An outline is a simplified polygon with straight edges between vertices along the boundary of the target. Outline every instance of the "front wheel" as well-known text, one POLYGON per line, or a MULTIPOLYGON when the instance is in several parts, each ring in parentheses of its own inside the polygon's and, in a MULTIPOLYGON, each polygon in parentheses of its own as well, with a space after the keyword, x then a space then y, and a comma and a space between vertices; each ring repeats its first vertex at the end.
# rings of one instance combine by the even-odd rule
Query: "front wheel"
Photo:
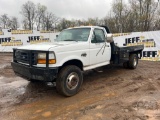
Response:
POLYGON ((66 96, 72 96, 78 93, 83 82, 83 76, 82 72, 79 67, 72 65, 68 65, 70 66, 67 66, 61 69, 61 70, 57 78, 56 83, 56 88, 59 93, 66 96))

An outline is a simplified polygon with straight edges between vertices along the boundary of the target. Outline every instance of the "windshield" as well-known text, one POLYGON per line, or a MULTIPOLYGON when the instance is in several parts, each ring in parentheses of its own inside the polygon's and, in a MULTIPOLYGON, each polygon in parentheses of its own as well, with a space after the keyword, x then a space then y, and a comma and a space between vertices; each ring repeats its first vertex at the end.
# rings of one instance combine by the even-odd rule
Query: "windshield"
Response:
POLYGON ((92 29, 88 28, 75 28, 71 29, 67 29, 62 31, 56 40, 57 41, 87 41, 90 33, 90 30, 92 29))

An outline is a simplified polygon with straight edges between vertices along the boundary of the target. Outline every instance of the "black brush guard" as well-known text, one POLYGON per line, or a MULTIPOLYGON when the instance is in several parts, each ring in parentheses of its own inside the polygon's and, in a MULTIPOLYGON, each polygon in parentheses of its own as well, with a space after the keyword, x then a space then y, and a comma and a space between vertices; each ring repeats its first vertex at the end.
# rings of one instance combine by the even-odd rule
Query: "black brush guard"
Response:
POLYGON ((11 65, 15 73, 20 76, 27 79, 32 80, 32 79, 35 80, 39 80, 43 81, 50 82, 54 81, 57 76, 58 72, 58 68, 50 68, 49 65, 49 51, 39 51, 27 50, 13 49, 13 62, 11 62, 11 65), (37 65, 37 59, 38 53, 45 53, 46 55, 46 66, 44 67, 39 67, 35 66, 37 65))

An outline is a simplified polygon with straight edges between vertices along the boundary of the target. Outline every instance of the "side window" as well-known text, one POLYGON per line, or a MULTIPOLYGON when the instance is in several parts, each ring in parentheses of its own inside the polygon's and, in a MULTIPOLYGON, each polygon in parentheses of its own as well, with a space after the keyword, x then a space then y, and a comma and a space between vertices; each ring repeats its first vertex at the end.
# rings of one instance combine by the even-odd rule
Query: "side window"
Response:
POLYGON ((105 38, 104 31, 100 29, 95 29, 94 32, 94 34, 93 34, 91 42, 94 43, 98 43, 105 42, 105 38))

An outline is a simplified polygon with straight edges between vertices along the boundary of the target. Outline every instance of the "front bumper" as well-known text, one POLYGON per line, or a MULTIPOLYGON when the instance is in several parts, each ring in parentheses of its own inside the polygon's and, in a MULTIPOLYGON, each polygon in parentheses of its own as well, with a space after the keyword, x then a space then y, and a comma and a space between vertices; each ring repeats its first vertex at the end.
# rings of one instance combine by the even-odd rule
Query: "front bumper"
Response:
POLYGON ((57 76, 58 72, 58 68, 47 68, 49 67, 45 68, 41 68, 33 67, 32 65, 32 67, 25 65, 19 63, 11 62, 11 65, 14 71, 17 75, 27 79, 31 79, 44 81, 49 82, 54 81, 54 80, 57 76))

